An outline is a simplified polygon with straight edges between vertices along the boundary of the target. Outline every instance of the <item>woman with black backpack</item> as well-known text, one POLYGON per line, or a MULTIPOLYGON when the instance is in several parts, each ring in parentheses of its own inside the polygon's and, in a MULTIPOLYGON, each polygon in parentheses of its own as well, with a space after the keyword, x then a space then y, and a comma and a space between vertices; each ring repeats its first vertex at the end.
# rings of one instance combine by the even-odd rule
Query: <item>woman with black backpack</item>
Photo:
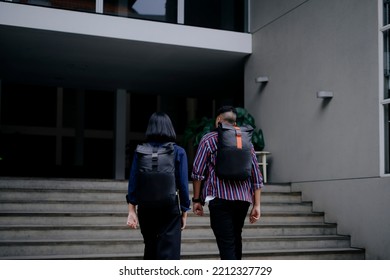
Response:
POLYGON ((188 184, 188 165, 186 152, 183 148, 175 144, 176 134, 169 116, 164 113, 155 113, 150 117, 146 133, 146 143, 137 146, 130 172, 127 199, 129 212, 126 224, 131 228, 137 228, 139 224, 145 245, 144 254, 144 259, 153 260, 162 259, 169 260, 180 259, 181 239, 181 232, 186 225, 187 212, 190 208, 188 184))

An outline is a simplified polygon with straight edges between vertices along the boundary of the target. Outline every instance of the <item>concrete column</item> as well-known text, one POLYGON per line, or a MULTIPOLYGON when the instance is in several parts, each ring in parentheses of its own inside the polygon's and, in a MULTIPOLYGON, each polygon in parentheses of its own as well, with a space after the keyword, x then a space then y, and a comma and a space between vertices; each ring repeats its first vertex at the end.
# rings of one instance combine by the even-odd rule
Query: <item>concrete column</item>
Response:
POLYGON ((57 89, 57 105, 56 126, 56 165, 59 165, 58 166, 62 164, 62 132, 63 126, 62 128, 63 120, 63 88, 59 87, 57 89))
POLYGON ((222 2, 220 6, 221 14, 221 20, 220 18, 221 27, 224 29, 233 30, 235 21, 234 14, 234 4, 232 0, 224 0, 222 5, 222 2))
POLYGON ((74 165, 77 166, 83 166, 84 162, 84 144, 85 116, 85 91, 81 90, 77 92, 77 109, 76 116, 75 139, 75 152, 74 165))
POLYGON ((104 1, 102 0, 96 0, 95 7, 95 12, 98 13, 102 14, 104 9, 104 1))
POLYGON ((122 89, 118 89, 116 92, 115 105, 115 120, 114 143, 114 179, 121 180, 125 179, 125 166, 126 130, 126 111, 127 97, 126 90, 122 89))
POLYGON ((250 21, 251 20, 250 15, 250 11, 251 7, 250 4, 250 0, 245 0, 245 5, 244 3, 245 7, 244 9, 245 13, 245 25, 244 32, 250 32, 251 28, 250 21))
POLYGON ((0 126, 1 124, 1 102, 2 88, 2 81, 0 78, 0 126))
POLYGON ((185 21, 184 17, 185 5, 185 0, 178 0, 177 3, 177 23, 180 24, 184 24, 184 19, 185 21))
MULTIPOLYGON (((187 98, 186 100, 187 118, 188 122, 195 119, 196 117, 196 112, 198 104, 197 99, 195 98, 187 98)), ((187 155, 189 164, 189 168, 193 168, 192 167, 190 163, 192 163, 195 155, 195 150, 193 145, 192 142, 186 147, 183 147, 187 149, 187 155)))
POLYGON ((127 107, 126 114, 126 143, 129 138, 129 134, 131 130, 131 125, 130 127, 131 121, 130 123, 131 109, 131 93, 127 93, 126 96, 126 109, 127 107))
POLYGON ((157 98, 157 110, 155 111, 161 111, 162 109, 162 100, 161 95, 158 95, 157 98))

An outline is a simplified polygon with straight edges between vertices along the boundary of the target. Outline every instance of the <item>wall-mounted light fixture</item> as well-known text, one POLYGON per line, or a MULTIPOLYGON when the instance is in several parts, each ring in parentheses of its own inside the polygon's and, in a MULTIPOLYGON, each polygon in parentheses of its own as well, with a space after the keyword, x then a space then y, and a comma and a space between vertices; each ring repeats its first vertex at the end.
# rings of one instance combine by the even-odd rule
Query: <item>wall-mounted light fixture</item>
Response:
POLYGON ((333 98, 334 95, 332 91, 318 91, 317 94, 317 98, 327 99, 332 98, 333 98))
POLYGON ((256 83, 267 83, 269 80, 270 79, 266 76, 260 76, 255 79, 256 83))

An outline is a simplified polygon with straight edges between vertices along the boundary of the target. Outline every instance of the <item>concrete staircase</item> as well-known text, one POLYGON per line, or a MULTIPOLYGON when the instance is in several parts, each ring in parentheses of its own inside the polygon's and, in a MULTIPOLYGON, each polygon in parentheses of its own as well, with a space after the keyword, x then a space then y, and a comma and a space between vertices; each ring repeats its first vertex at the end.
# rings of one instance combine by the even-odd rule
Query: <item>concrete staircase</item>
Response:
MULTIPOLYGON (((126 227, 127 209, 125 198, 127 191, 127 182, 108 181, 24 179, 0 178, 0 259, 143 259, 143 241, 139 230, 132 230, 126 227)), ((337 225, 324 223, 324 213, 313 213, 311 202, 302 202, 300 193, 292 192, 289 185, 266 185, 262 194, 262 218, 257 224, 251 225, 247 222, 243 230, 243 259, 365 259, 364 250, 350 247, 350 236, 337 235, 337 225)), ((219 259, 216 243, 210 226, 206 207, 206 215, 202 217, 195 216, 190 212, 186 229, 183 233, 182 242, 182 259, 219 259)))

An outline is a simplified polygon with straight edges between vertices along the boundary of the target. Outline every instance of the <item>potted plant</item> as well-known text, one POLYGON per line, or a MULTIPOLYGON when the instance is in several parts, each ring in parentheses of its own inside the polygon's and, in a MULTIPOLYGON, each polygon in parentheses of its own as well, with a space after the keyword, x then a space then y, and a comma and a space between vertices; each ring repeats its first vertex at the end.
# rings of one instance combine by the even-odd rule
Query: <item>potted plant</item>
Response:
MULTIPOLYGON (((205 134, 211 131, 215 128, 215 119, 211 118, 204 117, 199 120, 193 120, 189 123, 184 132, 183 139, 183 145, 187 146, 190 141, 192 141, 194 146, 198 146, 201 139, 205 134)), ((249 125, 254 128, 252 136, 252 142, 256 151, 263 151, 265 144, 263 133, 261 129, 257 129, 255 123, 255 119, 246 109, 241 107, 237 107, 237 119, 236 121, 238 126, 242 126, 249 125)))

